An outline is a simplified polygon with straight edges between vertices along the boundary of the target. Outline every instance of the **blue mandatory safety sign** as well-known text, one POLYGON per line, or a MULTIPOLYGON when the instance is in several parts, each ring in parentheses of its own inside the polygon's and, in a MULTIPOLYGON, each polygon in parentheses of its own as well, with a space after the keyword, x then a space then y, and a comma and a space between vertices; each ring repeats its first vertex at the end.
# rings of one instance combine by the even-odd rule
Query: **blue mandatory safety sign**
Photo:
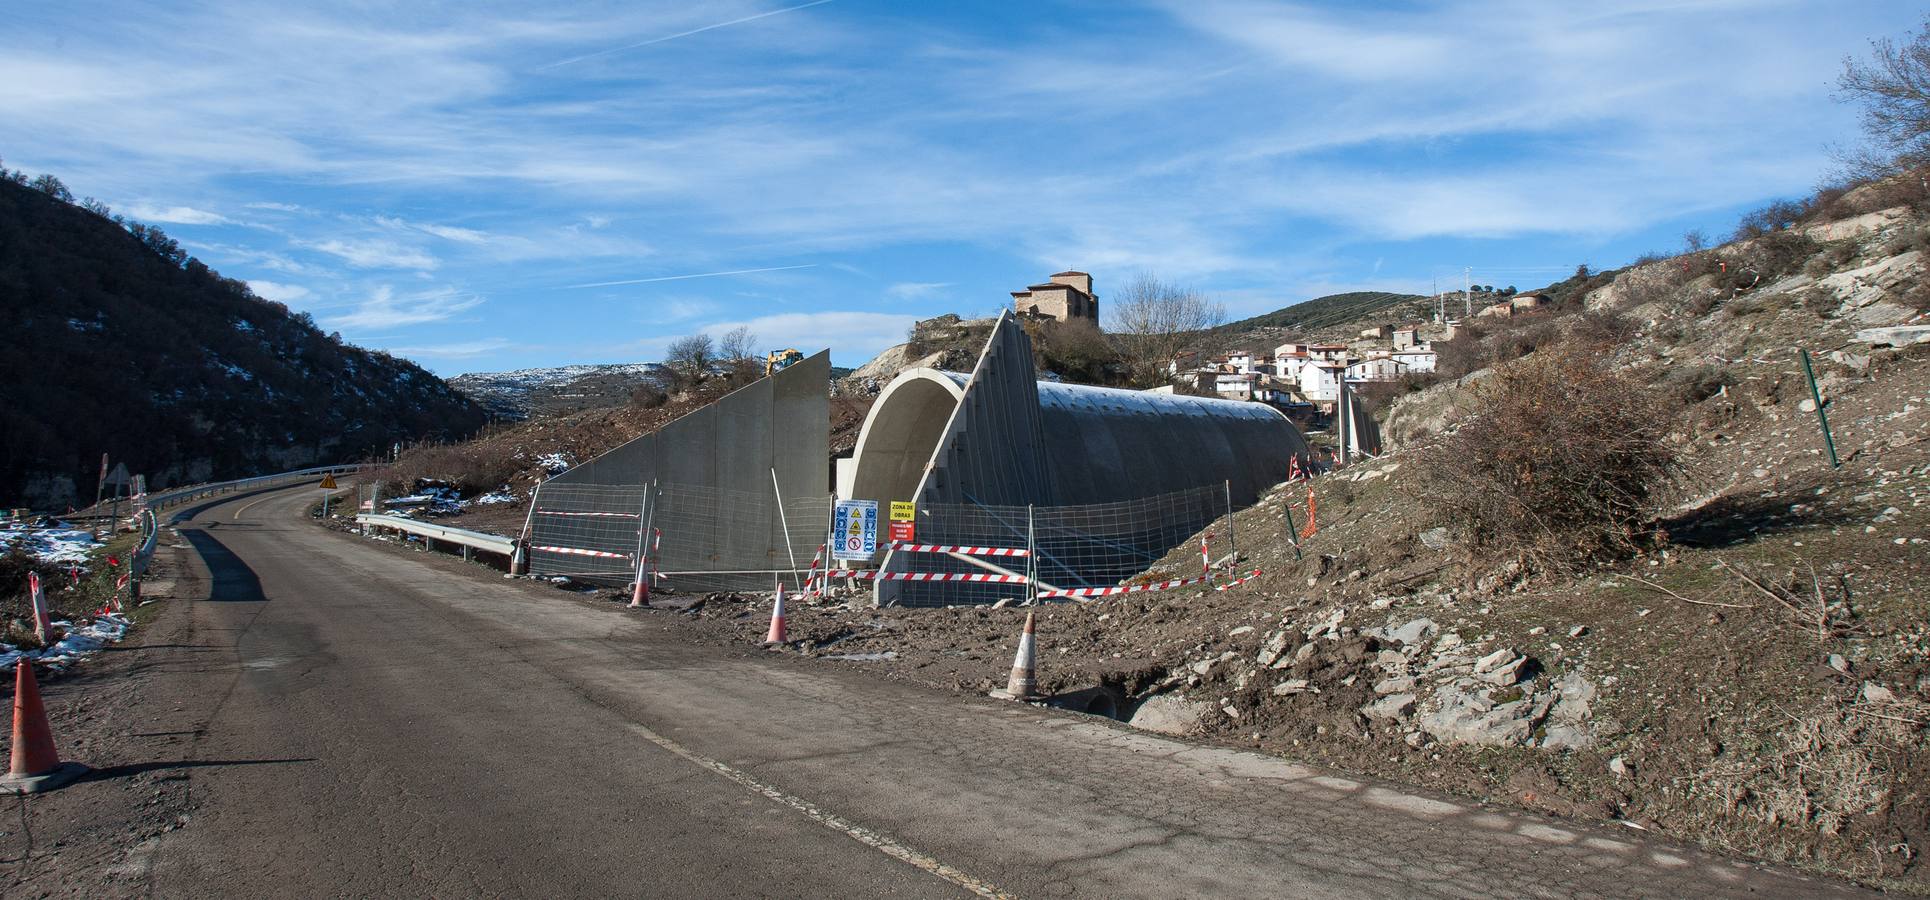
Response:
POLYGON ((877 501, 841 500, 836 503, 833 520, 833 558, 845 560, 867 560, 876 554, 877 548, 879 514, 877 501))

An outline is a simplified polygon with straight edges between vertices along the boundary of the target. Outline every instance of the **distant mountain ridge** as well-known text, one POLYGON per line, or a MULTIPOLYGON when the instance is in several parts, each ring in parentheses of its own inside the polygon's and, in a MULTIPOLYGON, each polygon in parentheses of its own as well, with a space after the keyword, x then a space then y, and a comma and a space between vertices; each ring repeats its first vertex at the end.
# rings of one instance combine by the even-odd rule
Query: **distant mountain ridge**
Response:
POLYGON ((189 255, 158 229, 119 220, 98 203, 74 204, 58 181, 44 176, 30 188, 17 173, 0 173, 0 384, 0 504, 56 507, 92 500, 102 452, 148 478, 151 487, 234 477, 362 458, 399 442, 465 437, 486 423, 484 411, 434 375, 407 360, 345 344, 338 335, 324 334, 307 315, 255 296, 243 282, 223 277, 189 255))
POLYGON ((661 363, 614 363, 610 364, 579 364, 488 373, 466 373, 449 379, 450 385, 482 406, 498 419, 521 420, 537 415, 551 415, 593 408, 615 406, 627 402, 632 392, 649 382, 662 367, 661 363))

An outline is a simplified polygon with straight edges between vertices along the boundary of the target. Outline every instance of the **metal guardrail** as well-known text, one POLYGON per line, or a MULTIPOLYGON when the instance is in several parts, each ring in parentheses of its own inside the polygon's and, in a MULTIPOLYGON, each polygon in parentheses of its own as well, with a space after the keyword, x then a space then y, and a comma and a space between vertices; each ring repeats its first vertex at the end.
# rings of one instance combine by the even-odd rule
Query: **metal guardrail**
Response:
POLYGON ((357 514, 356 524, 370 528, 384 528, 417 535, 432 541, 445 541, 462 547, 514 557, 517 543, 513 538, 456 528, 404 517, 374 514, 357 514))
POLYGON ((363 469, 364 465, 331 465, 204 485, 151 494, 147 498, 148 508, 155 509, 208 497, 299 483, 329 475, 353 474, 363 469))

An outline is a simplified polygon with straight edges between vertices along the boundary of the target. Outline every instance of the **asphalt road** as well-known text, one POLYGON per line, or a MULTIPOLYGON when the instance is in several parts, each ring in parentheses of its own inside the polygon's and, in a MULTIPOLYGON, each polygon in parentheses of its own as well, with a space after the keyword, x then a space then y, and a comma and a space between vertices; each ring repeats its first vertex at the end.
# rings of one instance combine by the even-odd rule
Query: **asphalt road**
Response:
MULTIPOLYGON (((636 613, 319 529, 297 519, 312 490, 238 498, 202 510, 180 529, 206 567, 164 617, 171 645, 189 649, 152 675, 142 735, 174 735, 169 765, 191 775, 191 815, 120 866, 123 887, 153 896, 867 896, 1322 897, 1815 896, 1847 891, 1839 885, 1641 840, 1641 835, 1488 809, 1342 776, 1253 753, 1192 745, 1065 712, 951 696, 819 662, 684 644, 656 613, 636 613)), ((82 804, 105 780, 70 787, 82 804)))

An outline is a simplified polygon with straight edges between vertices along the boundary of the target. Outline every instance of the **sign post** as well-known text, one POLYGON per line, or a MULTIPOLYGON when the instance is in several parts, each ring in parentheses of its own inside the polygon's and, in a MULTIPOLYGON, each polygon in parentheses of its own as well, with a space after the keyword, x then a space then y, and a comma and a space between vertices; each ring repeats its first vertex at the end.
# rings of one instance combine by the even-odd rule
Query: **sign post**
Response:
POLYGON ((839 500, 834 510, 833 533, 835 540, 833 546, 833 559, 868 561, 877 553, 878 505, 876 501, 858 500, 839 500))
POLYGON ((331 492, 337 489, 337 484, 332 474, 325 474, 320 484, 320 488, 323 492, 321 517, 324 522, 328 519, 328 507, 331 492))
POLYGON ((915 542, 915 520, 916 510, 914 502, 892 501, 889 507, 890 520, 888 537, 891 542, 915 542))

